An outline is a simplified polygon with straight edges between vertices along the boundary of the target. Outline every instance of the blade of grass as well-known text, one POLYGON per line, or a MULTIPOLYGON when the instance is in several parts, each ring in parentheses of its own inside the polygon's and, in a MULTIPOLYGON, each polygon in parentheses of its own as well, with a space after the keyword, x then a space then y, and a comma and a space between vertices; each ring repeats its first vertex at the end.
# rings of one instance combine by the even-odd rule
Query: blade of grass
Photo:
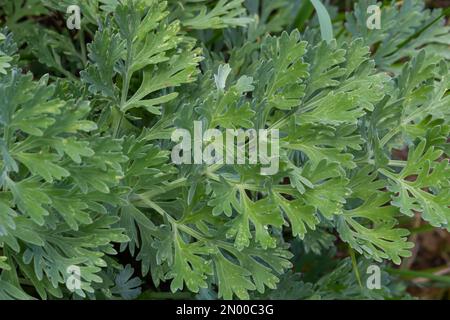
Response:
POLYGON ((348 247, 348 250, 351 258, 353 269, 359 286, 362 290, 363 287, 360 274, 359 271, 354 250, 350 247, 348 247))
POLYGON ((329 14, 326 8, 322 3, 320 0, 310 0, 315 9, 318 16, 320 27, 321 32, 322 40, 329 42, 334 38, 333 35, 333 31, 332 22, 329 14))
POLYGON ((436 275, 436 274, 424 271, 416 271, 400 269, 387 268, 386 270, 391 274, 396 275, 398 275, 403 278, 411 280, 418 278, 423 278, 438 282, 449 284, 450 284, 450 276, 448 276, 436 275))
POLYGON ((305 1, 304 1, 300 8, 294 23, 295 28, 296 28, 301 31, 305 29, 306 23, 306 21, 310 18, 314 11, 314 7, 311 2, 309 0, 305 1))

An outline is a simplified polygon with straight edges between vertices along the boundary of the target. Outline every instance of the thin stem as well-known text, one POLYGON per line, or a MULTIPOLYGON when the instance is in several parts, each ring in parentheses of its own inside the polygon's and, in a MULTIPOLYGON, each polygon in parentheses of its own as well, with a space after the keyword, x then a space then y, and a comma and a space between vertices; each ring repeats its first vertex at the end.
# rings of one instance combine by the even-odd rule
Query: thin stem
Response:
POLYGON ((159 189, 154 189, 150 191, 137 195, 139 198, 144 197, 147 199, 151 199, 158 195, 167 193, 168 192, 174 189, 181 187, 187 186, 187 178, 181 178, 179 179, 171 182, 164 186, 163 190, 159 189))
POLYGON ((167 219, 172 226, 177 229, 181 230, 195 238, 199 240, 205 241, 209 241, 212 239, 209 239, 204 236, 195 230, 183 224, 182 224, 171 216, 163 209, 157 204, 154 202, 145 198, 140 195, 138 195, 143 202, 151 208, 153 209, 161 215, 167 218, 167 219))
POLYGON ((120 110, 120 108, 116 108, 118 109, 116 110, 119 114, 118 118, 114 118, 113 125, 113 138, 117 138, 119 134, 120 129, 123 121, 124 115, 120 110))
POLYGON ((419 278, 423 278, 439 282, 446 283, 450 284, 450 277, 448 276, 444 276, 424 271, 416 271, 412 270, 398 269, 388 268, 387 271, 391 274, 398 275, 405 278, 413 280, 419 278))
POLYGON ((406 167, 407 165, 407 161, 395 160, 390 160, 388 163, 389 166, 400 167, 406 167))
POLYGON ((70 72, 66 70, 61 66, 57 66, 59 67, 57 68, 59 72, 61 72, 64 76, 73 81, 78 81, 78 78, 70 72))
POLYGON ((362 290, 363 286, 361 280, 360 272, 359 271, 355 253, 353 249, 349 246, 348 249, 351 258, 353 269, 359 286, 362 290))
MULTIPOLYGON (((407 165, 407 161, 395 160, 391 160, 388 162, 388 166, 397 167, 406 167, 407 165)), ((367 159, 367 163, 373 165, 375 164, 375 161, 373 159, 369 159, 368 161, 367 159)), ((365 160, 363 161, 358 161, 358 163, 362 163, 366 162, 365 160)))
POLYGON ((10 129, 8 125, 5 125, 4 130, 4 136, 5 146, 8 150, 8 148, 10 144, 10 129))
POLYGON ((79 33, 79 39, 81 51, 81 57, 83 65, 85 68, 87 65, 87 59, 85 37, 83 28, 82 27, 79 33))
POLYGON ((131 79, 130 66, 132 58, 132 41, 127 41, 127 56, 125 64, 124 79, 122 87, 121 96, 120 107, 118 108, 120 113, 118 120, 115 120, 113 137, 116 138, 118 137, 123 121, 124 117, 123 106, 126 104, 127 100, 130 83, 131 79))
POLYGON ((384 136, 380 142, 380 146, 383 147, 400 131, 399 127, 395 127, 397 128, 392 129, 388 134, 384 136))

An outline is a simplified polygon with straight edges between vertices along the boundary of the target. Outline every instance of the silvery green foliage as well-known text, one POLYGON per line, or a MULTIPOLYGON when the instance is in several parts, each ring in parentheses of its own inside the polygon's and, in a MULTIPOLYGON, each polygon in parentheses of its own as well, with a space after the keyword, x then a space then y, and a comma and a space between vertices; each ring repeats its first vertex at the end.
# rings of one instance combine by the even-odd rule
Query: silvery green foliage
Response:
MULTIPOLYGON (((258 1, 261 11, 240 0, 200 1, 82 1, 84 15, 83 30, 92 39, 85 48, 67 34, 39 25, 51 36, 49 42, 18 39, 29 45, 18 54, 35 55, 50 74, 35 75, 21 68, 26 62, 18 57, 10 32, 0 33, 0 150, 1 154, 0 233, 0 299, 72 297, 133 299, 139 295, 141 282, 151 280, 156 288, 166 281, 174 294, 182 290, 219 298, 390 298, 398 296, 387 289, 371 293, 358 291, 350 262, 346 259, 314 285, 301 282, 287 270, 293 268, 293 240, 303 243, 306 250, 330 262, 325 252, 334 246, 334 234, 357 253, 372 262, 400 263, 402 258, 410 256, 413 244, 408 241, 409 231, 398 225, 398 218, 418 213, 433 226, 449 229, 449 199, 448 128, 450 104, 448 63, 427 43, 444 43, 448 36, 441 33, 403 43, 397 51, 382 43, 374 54, 370 47, 397 29, 384 29, 379 35, 367 34, 361 29, 358 6, 349 22, 347 40, 317 40, 317 27, 303 34, 296 30, 280 32, 289 27, 276 19, 289 16, 282 1, 258 1), (258 165, 175 165, 170 161, 171 133, 176 128, 192 130, 194 121, 201 121, 205 128, 233 128, 278 129, 280 133, 280 171, 274 176, 263 176, 258 165), (67 290, 68 267, 75 265, 81 268, 81 287, 73 292, 67 290), (392 148, 410 148, 408 161, 392 159, 392 148), (141 267, 136 271, 121 260, 118 251, 128 253, 141 267), (386 73, 395 61, 410 57, 396 73, 386 73), (334 287, 336 277, 345 289, 334 287), (419 54, 410 50, 425 46, 419 54), (291 295, 280 294, 286 286, 291 295)), ((389 21, 398 15, 413 16, 423 8, 417 4, 385 10, 389 21)), ((41 11, 64 10, 64 1, 27 1, 40 4, 41 11)), ((25 6, 4 6, 0 11, 26 17, 25 6)), ((428 13, 419 24, 435 17, 438 13, 428 13)), ((19 21, 8 20, 13 32, 19 21)), ((365 259, 358 268, 368 265, 365 259)))

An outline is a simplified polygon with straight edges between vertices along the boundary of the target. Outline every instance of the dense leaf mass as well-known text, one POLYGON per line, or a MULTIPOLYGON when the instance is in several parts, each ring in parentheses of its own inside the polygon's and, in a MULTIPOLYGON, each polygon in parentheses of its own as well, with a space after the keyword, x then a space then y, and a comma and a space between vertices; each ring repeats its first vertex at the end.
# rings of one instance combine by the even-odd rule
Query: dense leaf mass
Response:
MULTIPOLYGON (((346 18, 346 23, 336 20, 333 40, 321 39, 320 19, 311 18, 307 28, 301 15, 310 2, 283 0, 181 0, 101 0, 85 1, 21 0, 1 4, 0 13, 7 20, 0 32, 0 299, 67 298, 112 299, 133 299, 139 296, 145 283, 144 298, 168 289, 176 299, 179 290, 200 298, 239 299, 259 298, 274 299, 397 298, 407 296, 395 278, 383 273, 383 289, 371 291, 360 285, 370 264, 398 264, 411 253, 410 231, 398 223, 418 214, 433 227, 450 230, 450 177, 448 136, 450 115, 449 28, 444 26, 442 11, 425 9, 423 1, 415 0, 386 4, 382 8, 383 24, 381 30, 367 30, 367 7, 376 1, 360 0, 346 18), (279 171, 274 175, 262 175, 260 165, 198 164, 175 165, 171 159, 173 129, 180 128, 193 132, 196 120, 206 129, 279 129, 279 171), (82 13, 81 30, 70 32, 59 24, 25 17, 63 17, 68 6, 78 2, 82 13), (71 290, 73 265, 80 269, 80 286, 71 290), (393 157, 393 149, 409 149, 407 160, 393 157), (336 252, 350 252, 353 258, 335 262, 336 252)), ((327 7, 333 18, 336 9, 327 7)))

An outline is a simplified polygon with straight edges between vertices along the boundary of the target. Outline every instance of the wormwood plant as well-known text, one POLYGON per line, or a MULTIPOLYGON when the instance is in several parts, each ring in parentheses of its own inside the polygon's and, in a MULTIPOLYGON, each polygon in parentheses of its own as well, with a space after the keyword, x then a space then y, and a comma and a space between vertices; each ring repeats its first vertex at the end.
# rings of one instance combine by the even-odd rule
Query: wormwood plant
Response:
MULTIPOLYGON (((1 154, 0 231, 0 299, 29 299, 82 298, 95 299, 138 298, 145 284, 144 299, 170 293, 166 296, 229 299, 269 298, 273 299, 396 298, 407 296, 395 278, 383 272, 381 289, 368 290, 363 282, 367 266, 397 264, 410 255, 413 244, 408 239, 409 231, 400 225, 417 214, 433 227, 449 229, 450 178, 448 137, 450 116, 449 29, 443 25, 443 12, 426 10, 422 1, 414 0, 383 5, 383 28, 371 31, 366 28, 366 9, 373 1, 359 1, 343 23, 336 19, 333 38, 322 40, 325 28, 312 16, 307 26, 302 16, 310 3, 306 1, 220 0, 216 1, 100 0, 79 2, 83 17, 81 30, 71 33, 63 26, 65 9, 78 1, 23 0, 3 3, 0 10, 5 22, 0 34, 0 147, 1 154), (175 165, 171 160, 171 134, 177 127, 193 131, 194 121, 201 121, 204 128, 224 130, 231 128, 278 129, 280 133, 280 169, 274 176, 262 175, 259 165, 229 165, 225 164, 175 165), (80 269, 80 286, 72 287, 74 276, 69 270, 75 266, 80 269), (393 149, 409 149, 407 160, 395 158, 393 149), (349 252, 352 259, 334 260, 337 251, 349 252)), ((333 18, 334 8, 327 6, 333 18)))

